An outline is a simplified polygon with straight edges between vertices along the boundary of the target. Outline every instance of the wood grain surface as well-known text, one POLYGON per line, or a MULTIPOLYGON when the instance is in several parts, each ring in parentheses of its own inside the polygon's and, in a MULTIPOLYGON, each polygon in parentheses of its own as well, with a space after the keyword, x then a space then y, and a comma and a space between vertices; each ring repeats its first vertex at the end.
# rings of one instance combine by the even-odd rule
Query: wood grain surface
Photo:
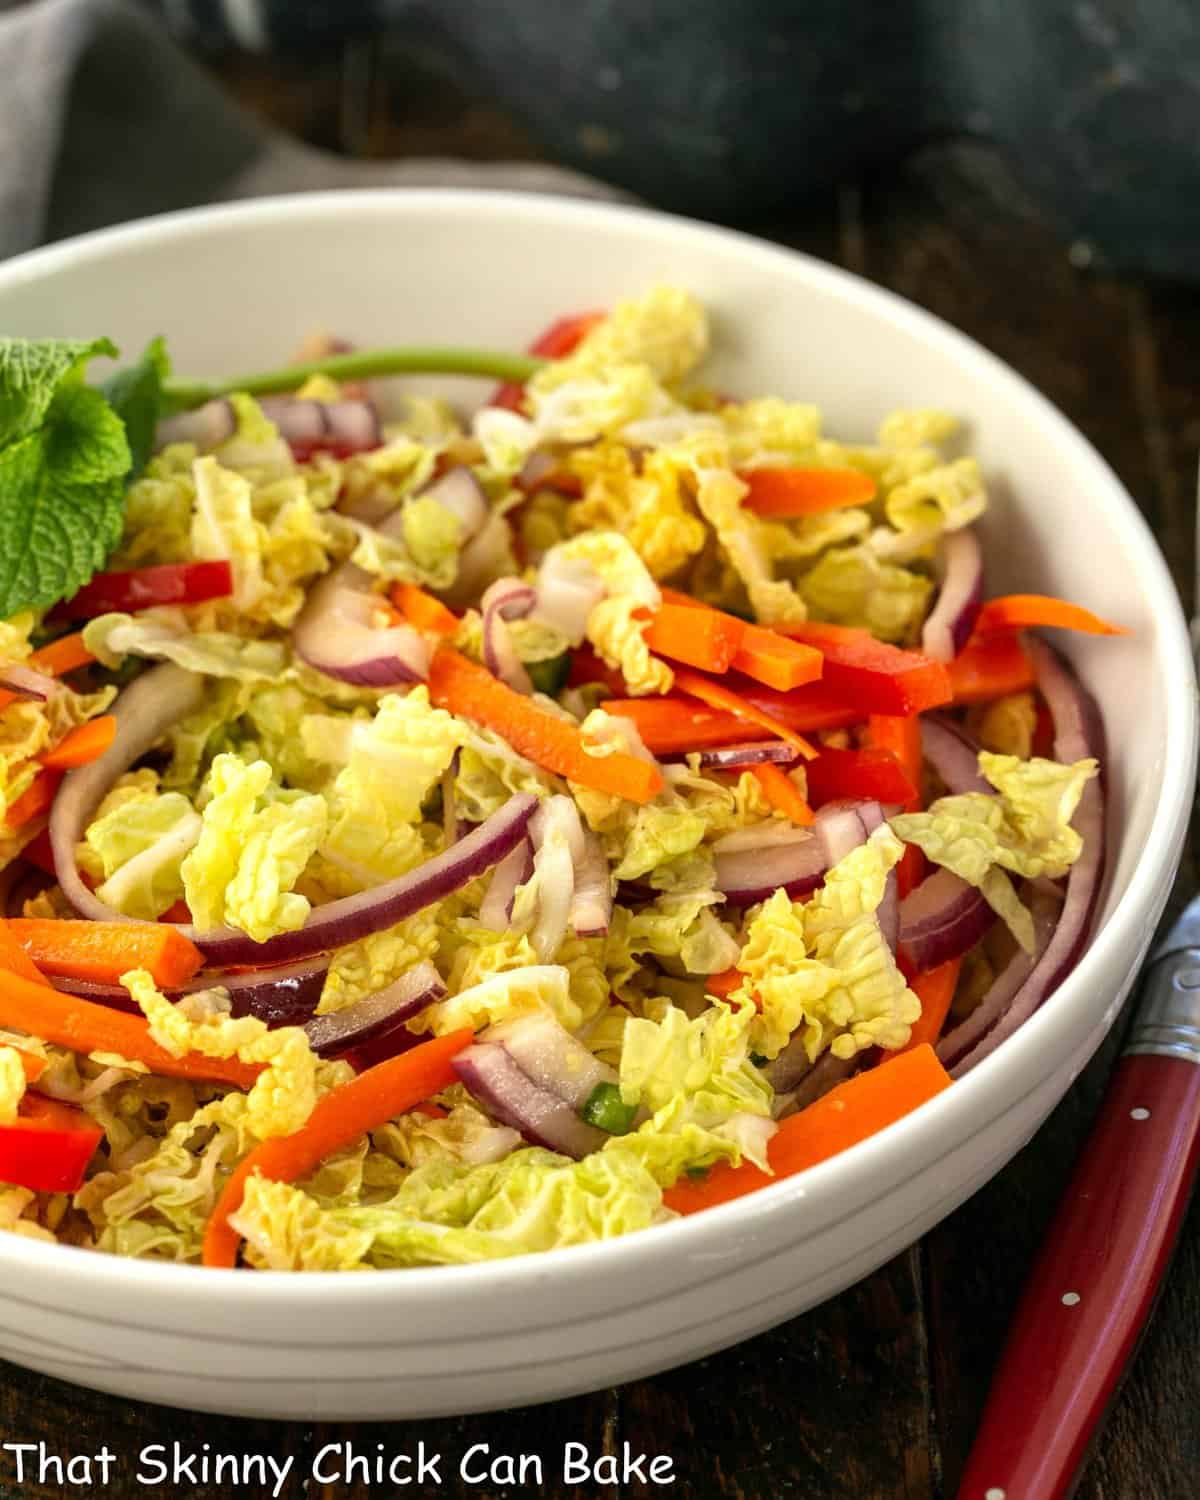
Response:
MULTIPOLYGON (((1031 1145, 975 1197, 919 1244, 835 1300, 716 1359, 607 1392, 538 1408, 435 1422, 357 1427, 237 1421, 125 1403, 3 1365, 0 1441, 46 1442, 54 1451, 78 1454, 106 1443, 120 1455, 122 1472, 103 1493, 123 1500, 154 1493, 135 1482, 133 1457, 150 1442, 297 1457, 286 1500, 376 1500, 389 1486, 304 1484, 312 1454, 328 1443, 353 1439, 358 1452, 410 1449, 419 1437, 447 1456, 438 1495, 504 1500, 533 1486, 467 1486, 453 1475, 458 1458, 474 1442, 547 1456, 542 1494, 569 1497, 618 1493, 593 1486, 562 1487, 550 1460, 571 1440, 594 1451, 672 1454, 679 1482, 670 1491, 632 1484, 624 1494, 670 1493, 747 1500, 950 1500, 1021 1282, 1097 1104, 1123 1027, 1119 1027, 1031 1145)), ((1016 367, 1081 427, 1119 473, 1151 522, 1190 610, 1196 459, 1200 438, 1200 296, 1194 288, 1147 285, 1090 274, 1087 246, 1069 246, 1033 214, 1000 160, 984 146, 958 144, 928 149, 887 172, 797 205, 787 222, 751 226, 765 235, 844 265, 948 319, 1016 367)), ((292 62, 224 58, 211 64, 246 105, 315 143, 359 155, 445 154, 487 159, 538 155, 520 128, 459 89, 443 64, 392 43, 292 62)), ((1200 1216, 1193 1213, 1155 1321, 1079 1488, 1079 1500, 1190 1500, 1200 1488, 1200 1216)), ((35 1500, 70 1493, 53 1483, 15 1486, 4 1463, 0 1500, 35 1500)), ((1171 913, 1200 880, 1195 827, 1171 913)), ((160 1492, 223 1500, 229 1487, 199 1484, 160 1492)))

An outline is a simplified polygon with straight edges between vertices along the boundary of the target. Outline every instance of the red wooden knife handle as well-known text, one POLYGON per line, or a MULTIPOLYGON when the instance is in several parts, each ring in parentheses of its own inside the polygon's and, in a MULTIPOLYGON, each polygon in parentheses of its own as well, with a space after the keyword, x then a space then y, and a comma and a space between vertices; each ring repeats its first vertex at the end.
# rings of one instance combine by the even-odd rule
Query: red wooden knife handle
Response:
POLYGON ((1154 1302, 1179 1229, 1198 1162, 1200 1139, 1200 1064, 1164 1055, 1126 1055, 1118 1062, 1096 1122, 1024 1292, 961 1484, 958 1500, 1054 1500, 1071 1492, 1090 1440, 1116 1390, 1154 1302))

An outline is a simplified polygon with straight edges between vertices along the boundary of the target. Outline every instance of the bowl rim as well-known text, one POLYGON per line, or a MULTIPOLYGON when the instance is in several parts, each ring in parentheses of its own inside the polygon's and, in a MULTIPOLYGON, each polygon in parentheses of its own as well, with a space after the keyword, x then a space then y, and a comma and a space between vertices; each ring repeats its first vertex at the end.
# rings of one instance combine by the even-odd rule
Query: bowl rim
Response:
MULTIPOLYGON (((361 1277, 335 1272, 230 1274, 192 1265, 137 1260, 0 1233, 0 1267, 16 1272, 36 1270, 94 1293, 97 1283, 145 1302, 145 1313, 178 1311, 181 1291, 192 1313, 216 1300, 228 1311, 298 1298, 336 1299, 340 1310, 388 1297, 422 1299, 437 1288, 454 1297, 547 1289, 547 1284, 631 1270, 649 1254, 718 1261, 718 1248, 737 1225, 776 1226, 807 1200, 842 1194, 860 1212, 863 1191, 885 1174, 893 1188, 928 1167, 1042 1086, 1050 1074, 1036 1067, 1038 1053, 1057 1053, 1077 1031, 1105 971, 1124 968, 1124 955, 1139 948, 1174 871, 1192 802, 1197 743, 1195 675, 1186 625, 1175 586, 1148 524, 1108 462, 1061 411, 1011 366, 953 325, 886 288, 808 254, 737 230, 634 205, 582 200, 524 191, 442 188, 375 188, 289 194, 165 213, 77 236, 0 263, 0 294, 116 251, 161 247, 210 233, 350 215, 373 217, 521 215, 530 220, 645 226, 687 240, 714 242, 773 271, 792 269, 822 296, 850 303, 940 349, 1028 405, 1077 465, 1091 470, 1128 552, 1127 561, 1153 608, 1153 653, 1166 682, 1166 749, 1157 804, 1141 857, 1124 894, 1050 1004, 1043 1007, 964 1079, 885 1131, 834 1158, 738 1200, 613 1240, 470 1265, 409 1268, 403 1274, 361 1277)), ((549 1298, 547 1319, 526 1328, 562 1322, 549 1298)), ((1107 1029, 1105 1017, 1096 1014, 1092 1027, 1107 1029)), ((138 1320, 146 1330, 164 1325, 138 1320)), ((741 1270, 754 1261, 738 1256, 741 1270)))

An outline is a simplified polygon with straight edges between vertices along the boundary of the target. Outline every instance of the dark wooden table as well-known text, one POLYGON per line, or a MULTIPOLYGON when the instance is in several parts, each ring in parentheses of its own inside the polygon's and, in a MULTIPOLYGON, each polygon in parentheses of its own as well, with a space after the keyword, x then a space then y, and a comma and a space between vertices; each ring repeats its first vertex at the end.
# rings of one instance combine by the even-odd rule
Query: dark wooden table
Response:
MULTIPOLYGON (((750 1500, 932 1500, 953 1494, 1018 1289, 1099 1100, 1123 1027, 1119 1027, 1031 1146, 951 1218, 871 1278, 811 1313, 713 1360, 610 1391, 538 1408, 420 1424, 419 1435, 454 1461, 473 1442, 490 1442, 494 1451, 557 1454, 566 1441, 674 1455, 679 1481, 673 1493, 750 1500)), ((1091 270, 1086 246, 1067 247, 1030 210, 996 158, 978 147, 943 146, 797 205, 786 221, 753 226, 765 235, 826 258, 903 294, 970 333, 1028 377, 1090 437, 1134 494, 1162 544, 1189 611, 1196 462, 1200 436, 1200 296, 1194 288, 1152 285, 1091 270)), ((244 102, 315 143, 361 155, 453 154, 482 159, 539 155, 515 125, 458 92, 439 70, 394 48, 361 46, 303 64, 223 58, 213 64, 244 102)), ((360 1450, 407 1447, 418 1434, 398 1426, 339 1427, 230 1420, 126 1403, 5 1366, 0 1408, 0 1441, 47 1441, 57 1452, 88 1452, 106 1442, 120 1455, 125 1474, 102 1493, 116 1497, 145 1496, 131 1474, 138 1449, 155 1441, 298 1457, 286 1500, 376 1500, 388 1487, 301 1485, 310 1458, 323 1444, 353 1435, 360 1450)), ((1200 1214, 1193 1213, 1157 1316, 1078 1492, 1082 1500, 1192 1500, 1200 1488, 1200 1214)), ((439 1494, 489 1500, 533 1489, 468 1487, 446 1472, 439 1494)), ((26 1500, 67 1493, 54 1485, 14 1487, 3 1463, 0 1498, 26 1500)), ((1194 828, 1171 914, 1200 879, 1194 828)), ((216 1500, 215 1485, 159 1491, 216 1500)), ((548 1478, 542 1494, 613 1494, 613 1490, 563 1490, 548 1478)))

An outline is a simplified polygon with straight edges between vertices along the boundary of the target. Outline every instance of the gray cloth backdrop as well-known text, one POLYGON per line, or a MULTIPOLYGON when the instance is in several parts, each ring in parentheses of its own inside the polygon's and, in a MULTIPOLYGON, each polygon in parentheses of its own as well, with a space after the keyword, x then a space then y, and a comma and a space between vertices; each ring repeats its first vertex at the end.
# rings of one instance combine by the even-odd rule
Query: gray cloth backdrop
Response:
POLYGON ((511 188, 617 198, 615 191, 564 168, 517 163, 480 164, 435 158, 390 163, 352 161, 299 144, 249 117, 176 47, 149 15, 126 0, 0 0, 0 259, 51 240, 150 214, 228 199, 343 186, 450 186, 511 188))

